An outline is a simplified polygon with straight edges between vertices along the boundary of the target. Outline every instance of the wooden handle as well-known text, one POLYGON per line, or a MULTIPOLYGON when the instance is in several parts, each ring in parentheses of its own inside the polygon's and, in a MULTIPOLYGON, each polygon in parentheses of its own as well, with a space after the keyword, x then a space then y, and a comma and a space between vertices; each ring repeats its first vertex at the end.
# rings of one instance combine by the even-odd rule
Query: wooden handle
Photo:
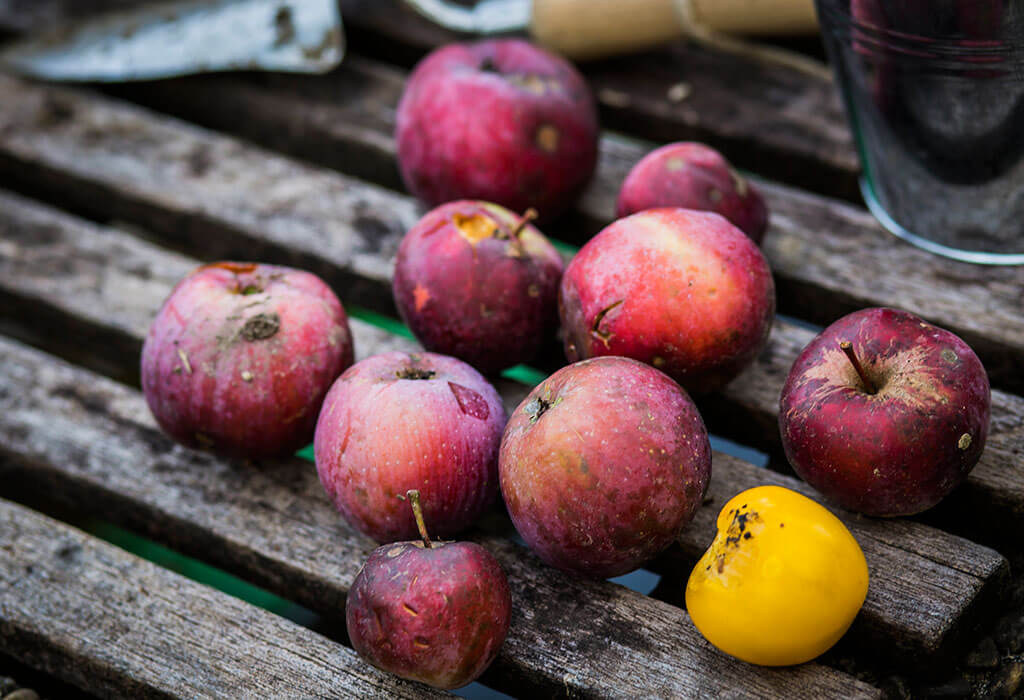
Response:
POLYGON ((813 0, 690 0, 693 20, 697 25, 716 32, 752 35, 783 35, 812 34, 818 31, 816 12, 813 0))
POLYGON ((627 52, 663 43, 687 34, 717 31, 757 34, 792 34, 816 31, 817 26, 813 0, 532 0, 531 33, 539 44, 575 59, 587 59, 627 52))

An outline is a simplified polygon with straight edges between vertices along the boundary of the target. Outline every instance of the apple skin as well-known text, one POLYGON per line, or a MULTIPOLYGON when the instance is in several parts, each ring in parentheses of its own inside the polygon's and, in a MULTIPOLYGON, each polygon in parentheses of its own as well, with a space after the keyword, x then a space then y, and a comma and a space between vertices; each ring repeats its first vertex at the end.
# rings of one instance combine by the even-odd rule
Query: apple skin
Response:
POLYGON ((909 313, 887 308, 870 308, 845 316, 826 328, 798 355, 781 394, 779 420, 784 452, 797 473, 831 501, 847 509, 874 516, 912 515, 932 507, 963 481, 981 456, 988 433, 990 413, 990 389, 987 375, 978 357, 960 338, 909 313), (839 343, 848 341, 869 379, 877 385, 878 392, 870 395, 839 343))
POLYGON ((586 244, 567 266, 560 285, 559 304, 566 354, 570 362, 604 354, 631 357, 659 368, 696 395, 719 389, 752 362, 767 342, 775 309, 774 285, 766 259, 750 238, 718 214, 675 208, 648 209, 612 223, 586 244))
POLYGON ((399 167, 408 191, 431 206, 458 199, 476 199, 495 202, 520 213, 533 206, 543 219, 550 219, 568 207, 590 179, 596 166, 599 127, 595 102, 589 87, 572 65, 562 58, 519 39, 500 39, 445 46, 431 53, 418 64, 406 85, 398 108, 396 134, 399 167))
POLYGON ((599 357, 564 367, 537 386, 512 414, 502 440, 500 458, 501 489, 508 511, 519 534, 544 562, 554 567, 589 577, 606 578, 630 572, 671 544, 700 506, 710 478, 711 452, 707 431, 690 397, 668 376, 635 360, 619 357, 599 357))
POLYGON ((359 361, 337 379, 324 401, 315 433, 314 452, 319 479, 347 523, 380 543, 411 539, 417 532, 415 521, 402 496, 410 489, 419 489, 426 519, 438 536, 448 536, 469 527, 495 500, 497 493, 497 455, 506 414, 497 391, 474 369, 458 359, 431 353, 387 352, 359 361))
POLYGON ((429 549, 419 540, 383 545, 372 553, 352 584, 346 604, 347 629, 353 647, 361 657, 382 670, 441 689, 453 689, 470 683, 482 674, 498 654, 508 631, 511 615, 511 597, 506 577, 499 563, 487 550, 472 542, 433 542, 429 549))
POLYGON ((260 458, 292 453, 311 441, 321 402, 335 379, 353 362, 353 345, 347 317, 339 300, 325 283, 311 273, 286 267, 252 263, 222 262, 201 266, 176 285, 152 323, 141 352, 141 387, 154 417, 165 432, 184 446, 206 449, 225 456, 260 458))
POLYGON ((621 218, 646 209, 665 207, 678 207, 718 213, 742 230, 758 245, 762 242, 768 223, 768 212, 763 198, 759 191, 731 167, 719 152, 703 144, 691 142, 680 142, 663 146, 648 154, 631 169, 620 190, 617 206, 617 217, 621 218))
POLYGON ((499 205, 467 200, 447 203, 426 214, 404 237, 397 254, 393 284, 394 298, 401 316, 426 349, 460 358, 487 375, 534 358, 545 340, 553 338, 557 323, 557 289, 563 270, 562 258, 550 243, 535 227, 527 224, 516 234, 522 218, 499 205))

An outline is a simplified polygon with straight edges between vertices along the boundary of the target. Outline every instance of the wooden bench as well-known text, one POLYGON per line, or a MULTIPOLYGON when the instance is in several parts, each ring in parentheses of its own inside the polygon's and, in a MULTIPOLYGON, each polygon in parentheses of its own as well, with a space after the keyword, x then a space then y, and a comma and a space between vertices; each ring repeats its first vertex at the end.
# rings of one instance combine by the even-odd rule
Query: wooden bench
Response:
MULTIPOLYGON (((327 77, 239 76, 201 77, 96 91, 37 85, 0 76, 0 333, 0 491, 0 495, 103 518, 242 577, 322 615, 343 641, 345 593, 374 543, 350 530, 330 505, 309 462, 300 457, 256 465, 226 461, 177 447, 157 430, 136 387, 139 350, 150 321, 175 282, 201 261, 225 258, 266 260, 303 267, 322 275, 357 316, 395 315, 390 295, 391 258, 402 235, 422 210, 401 188, 394 165, 393 116, 406 68, 355 55, 327 77)), ((788 669, 760 669, 723 657, 701 638, 680 606, 684 576, 711 539, 719 507, 741 488, 775 482, 813 494, 778 460, 777 399, 792 360, 814 333, 803 323, 780 319, 758 363, 700 407, 713 432, 773 454, 770 471, 717 451, 709 500, 672 548, 649 565, 665 583, 655 599, 609 582, 585 582, 545 567, 516 542, 508 518, 495 511, 470 536, 496 553, 509 575, 515 606, 512 632, 484 683, 507 693, 615 697, 737 696, 818 697, 877 696, 880 690, 840 669, 932 669, 962 653, 964 642, 993 619, 1009 569, 993 535, 1024 524, 1024 402, 1022 390, 1024 268, 981 269, 937 259, 894 240, 856 205, 806 191, 808 175, 827 194, 848 196, 856 165, 829 83, 823 72, 683 44, 646 56, 604 62, 587 69, 610 123, 660 139, 702 137, 742 164, 791 184, 760 179, 774 218, 764 246, 779 282, 780 310, 803 322, 826 323, 854 307, 885 304, 906 307, 960 333, 978 350, 994 378, 993 423, 986 453, 970 478, 927 523, 915 520, 874 520, 839 512, 863 547, 873 576, 867 602, 845 641, 824 662, 788 669), (692 84, 686 110, 659 93, 682 80, 692 84), (698 71, 674 79, 664 62, 698 71), (624 77, 642 72, 653 77, 636 86, 624 77)), ((0 501, 0 651, 95 694, 169 697, 275 695, 430 695, 427 689, 374 672, 339 643, 139 560, 22 506, 0 501)), ((603 138, 599 173, 574 212, 549 230, 555 237, 577 245, 611 219, 617 184, 650 144, 608 133, 603 138)), ((355 45, 368 53, 382 37, 412 57, 448 35, 408 19, 384 21, 384 3, 345 2, 345 18, 355 45)), ((358 318, 352 322, 358 356, 415 345, 411 341, 358 318)), ((22 32, 37 25, 15 12, 21 0, 0 1, 0 27, 22 32)), ((511 410, 529 389, 523 377, 504 378, 498 388, 511 410)), ((70 6, 56 1, 33 5, 38 17, 66 16, 70 6)))

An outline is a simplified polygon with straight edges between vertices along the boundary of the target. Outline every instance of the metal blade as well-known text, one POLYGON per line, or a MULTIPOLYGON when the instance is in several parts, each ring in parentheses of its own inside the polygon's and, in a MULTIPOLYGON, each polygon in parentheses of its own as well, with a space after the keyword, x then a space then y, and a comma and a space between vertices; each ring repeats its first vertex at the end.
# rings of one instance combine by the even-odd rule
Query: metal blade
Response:
POLYGON ((323 73, 339 65, 344 53, 344 37, 336 0, 175 0, 99 16, 51 34, 15 43, 0 52, 0 66, 20 74, 48 80, 113 82, 151 79, 204 72, 234 70, 262 70, 323 73))

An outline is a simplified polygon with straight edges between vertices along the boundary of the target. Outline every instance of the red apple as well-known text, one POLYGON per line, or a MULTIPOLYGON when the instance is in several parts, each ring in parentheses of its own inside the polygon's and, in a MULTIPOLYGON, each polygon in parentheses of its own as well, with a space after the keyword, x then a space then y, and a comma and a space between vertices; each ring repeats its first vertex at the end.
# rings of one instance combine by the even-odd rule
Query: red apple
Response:
POLYGON ((430 353, 388 352, 359 361, 338 378, 324 401, 315 433, 314 450, 319 479, 341 513, 353 527, 382 543, 411 538, 417 531, 413 516, 402 499, 406 491, 417 486, 422 494, 425 515, 438 535, 447 536, 469 527, 493 502, 497 494, 497 456, 506 415, 498 393, 476 370, 458 359, 430 353))
POLYGON ((533 359, 541 345, 557 328, 557 290, 563 267, 560 255, 545 237, 524 218, 496 205, 471 200, 447 203, 429 212, 407 233, 398 250, 393 281, 394 298, 400 314, 420 342, 430 351, 454 355, 487 374, 533 359))
MULTIPOLYGON (((346 606, 347 629, 353 647, 360 656, 376 667, 407 679, 423 682, 437 688, 450 689, 466 685, 480 676, 498 654, 508 631, 511 614, 511 597, 506 577, 499 563, 487 550, 471 542, 431 542, 423 525, 420 540, 387 544, 376 549, 361 569, 350 590, 346 606)), ((415 508, 418 522, 423 523, 416 491, 410 491, 407 496, 415 508)))
POLYGON ((758 248, 744 233, 717 214, 683 209, 649 209, 615 222, 589 241, 569 264, 560 285, 559 307, 569 361, 601 355, 621 355, 640 360, 666 372, 692 393, 704 393, 721 387, 751 362, 766 344, 775 309, 774 285, 767 262, 758 248))
POLYGON ((798 474, 832 501, 845 508, 874 516, 912 515, 932 507, 964 480, 982 454, 988 431, 990 411, 990 389, 986 373, 978 357, 960 338, 907 312, 875 307, 850 314, 829 326, 805 348, 795 362, 782 391, 779 418, 785 453, 798 474))
POLYGON ((398 108, 396 134, 400 170, 408 190, 431 206, 457 199, 479 199, 498 203, 520 213, 533 206, 546 220, 568 207, 594 173, 597 155, 598 127, 596 107, 588 85, 570 63, 555 55, 516 38, 446 46, 433 52, 420 62, 409 79, 398 108))
POLYGON ((141 361, 141 384, 150 409, 164 432, 188 447, 208 449, 224 455, 255 458, 291 453, 310 442, 320 405, 335 378, 353 362, 353 345, 346 315, 335 294, 314 274, 290 268, 252 263, 221 262, 198 268, 175 287, 155 318, 143 346, 141 361))
POLYGON ((700 507, 710 477, 711 455, 708 436, 700 415, 687 394, 666 375, 642 363, 623 357, 601 357, 564 367, 537 386, 513 413, 503 436, 500 457, 501 489, 510 515, 520 535, 542 560, 554 567, 592 577, 611 577, 631 571, 668 546, 700 507))
POLYGON ((761 244, 768 222, 768 212, 760 192, 730 166, 720 152, 700 143, 683 142, 665 145, 649 153, 631 169, 620 190, 616 215, 621 218, 646 209, 665 207, 678 207, 718 213, 742 230, 756 243, 761 244))

